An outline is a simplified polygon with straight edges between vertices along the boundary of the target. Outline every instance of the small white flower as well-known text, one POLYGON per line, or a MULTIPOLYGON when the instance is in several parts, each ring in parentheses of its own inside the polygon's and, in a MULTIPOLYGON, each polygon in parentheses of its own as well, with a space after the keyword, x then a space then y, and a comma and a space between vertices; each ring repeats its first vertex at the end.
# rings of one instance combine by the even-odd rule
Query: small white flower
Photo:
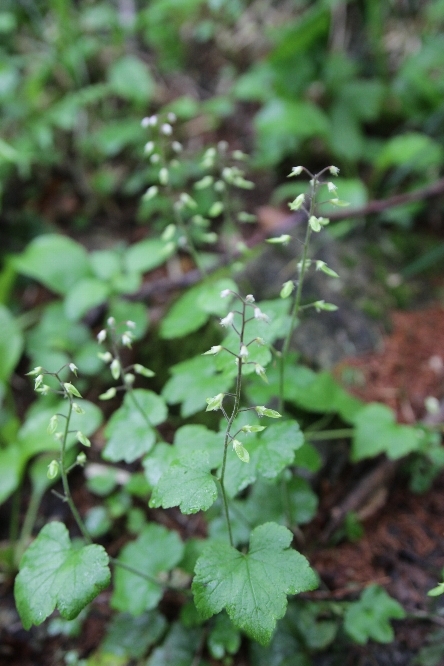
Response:
POLYGON ((248 294, 247 296, 246 294, 245 301, 248 303, 254 303, 255 301, 255 299, 253 295, 252 294, 248 294))
POLYGON ((171 145, 173 150, 177 153, 181 152, 183 149, 183 147, 181 143, 177 141, 173 141, 171 145))
POLYGON ((254 318, 260 321, 265 321, 263 322, 270 323, 270 319, 266 314, 261 311, 259 307, 255 307, 257 308, 254 308, 254 318))
POLYGON ((170 123, 172 123, 176 122, 177 118, 176 114, 172 112, 169 112, 167 115, 167 117, 170 123))
POLYGON ((173 130, 172 126, 168 123, 164 123, 161 127, 161 133, 165 135, 165 136, 169 136, 172 134, 173 130))
POLYGON ((146 191, 143 196, 143 200, 147 201, 153 198, 157 195, 159 190, 157 186, 154 185, 149 187, 146 191))
POLYGON ((339 168, 333 165, 329 167, 329 169, 330 173, 335 176, 338 176, 339 172, 339 168))
POLYGON ((77 366, 73 363, 71 363, 69 364, 69 368, 76 376, 77 374, 77 370, 78 370, 77 366))
POLYGON ((166 185, 168 182, 169 178, 169 174, 167 168, 164 167, 160 169, 159 174, 159 181, 162 185, 166 185))
POLYGON ((327 185, 328 191, 334 193, 337 191, 337 187, 334 183, 330 182, 328 182, 327 185))
POLYGON ((150 162, 153 164, 157 164, 160 160, 160 155, 156 153, 155 153, 150 156, 150 162))
POLYGON ((215 355, 219 353, 223 348, 221 345, 215 345, 217 346, 212 346, 208 351, 202 354, 203 355, 215 355))
POLYGON ((148 127, 150 124, 150 118, 148 117, 144 117, 141 122, 141 126, 144 128, 148 127))
POLYGON ((220 296, 221 298, 225 298, 229 296, 232 293, 230 289, 225 289, 220 292, 220 296))
POLYGON ((135 322, 131 320, 127 320, 126 322, 126 326, 131 329, 135 329, 136 328, 136 324, 135 322))
POLYGON ((248 357, 249 353, 248 348, 247 349, 246 345, 242 344, 240 349, 239 356, 240 358, 244 359, 248 357))
POLYGON ((158 119, 156 115, 152 115, 152 116, 148 118, 148 122, 147 123, 148 125, 153 127, 157 125, 158 119))
POLYGON ((153 151, 155 147, 155 145, 153 141, 150 141, 146 143, 144 147, 144 152, 147 154, 151 154, 153 151))
POLYGON ((131 348, 131 344, 133 339, 133 337, 130 331, 125 331, 122 336, 121 341, 122 339, 122 345, 131 348))
POLYGON ((97 335, 97 339, 99 343, 103 343, 105 340, 107 336, 107 333, 105 329, 102 329, 97 335))
POLYGON ((296 166, 298 167, 293 167, 290 174, 289 173, 289 177, 296 176, 300 175, 302 173, 303 169, 303 167, 301 166, 296 166))
POLYGON ((289 202, 289 208, 292 210, 299 210, 302 206, 304 202, 305 198, 305 194, 301 193, 303 194, 298 195, 290 204, 289 202))
POLYGON ((234 314, 233 312, 229 312, 225 318, 222 318, 220 322, 221 326, 226 327, 228 327, 232 325, 234 320, 234 314))
POLYGON ((115 322, 115 318, 111 316, 107 320, 107 324, 111 327, 115 326, 116 320, 115 322))

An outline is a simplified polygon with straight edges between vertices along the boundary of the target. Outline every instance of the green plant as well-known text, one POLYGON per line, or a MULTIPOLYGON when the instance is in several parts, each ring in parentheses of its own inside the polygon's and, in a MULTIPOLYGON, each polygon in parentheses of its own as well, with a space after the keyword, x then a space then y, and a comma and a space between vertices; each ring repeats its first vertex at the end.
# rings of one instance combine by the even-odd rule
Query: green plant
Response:
MULTIPOLYGON (((100 422, 94 407, 81 398, 79 389, 64 376, 69 371, 77 374, 77 364, 70 360, 57 371, 34 368, 35 390, 50 402, 46 409, 40 403, 21 430, 21 442, 29 435, 28 455, 16 467, 21 475, 28 459, 40 451, 45 454, 31 471, 37 497, 16 548, 16 560, 24 549, 15 586, 17 605, 25 628, 42 622, 57 608, 65 620, 72 620, 110 581, 110 564, 115 570, 111 604, 118 614, 101 649, 116 651, 116 636, 124 630, 128 613, 136 617, 141 632, 148 622, 157 628, 150 637, 126 648, 126 655, 143 654, 164 635, 166 621, 157 608, 166 589, 183 596, 182 623, 173 625, 162 646, 153 651, 149 664, 164 663, 166 653, 184 652, 192 660, 206 647, 214 658, 224 658, 238 651, 241 631, 264 646, 271 642, 278 620, 286 614, 288 596, 313 589, 319 582, 305 557, 292 547, 293 533, 316 513, 317 499, 309 484, 298 474, 298 469, 317 470, 321 461, 312 443, 324 438, 352 437, 351 457, 356 460, 385 453, 394 459, 433 445, 421 442, 429 436, 424 429, 397 425, 389 409, 379 405, 364 406, 338 386, 329 373, 316 373, 292 361, 289 340, 303 310, 309 307, 328 312, 336 307, 322 301, 304 303, 302 293, 304 275, 312 266, 334 279, 338 277, 324 262, 311 260, 308 249, 311 233, 318 233, 329 221, 317 214, 319 191, 326 186, 333 204, 340 205, 334 184, 322 182, 324 171, 310 176, 310 193, 298 196, 289 207, 306 211, 307 229, 296 279, 285 282, 279 299, 256 304, 253 295, 241 296, 233 279, 210 273, 176 301, 162 321, 159 332, 163 340, 177 340, 211 324, 211 315, 219 315, 223 338, 212 328, 210 349, 201 346, 198 355, 176 364, 161 394, 135 386, 136 381, 155 381, 154 372, 133 359, 133 346, 144 334, 147 316, 132 303, 121 302, 121 314, 136 312, 139 322, 116 317, 120 296, 110 296, 105 327, 98 332, 94 352, 100 344, 99 361, 106 364, 116 385, 106 388, 98 397, 112 406, 104 430, 103 460, 113 464, 143 462, 144 475, 122 472, 106 465, 88 476, 88 488, 105 501, 82 517, 72 499, 68 475, 77 466, 86 466, 90 437, 100 422), (47 524, 25 551, 42 492, 61 478, 61 499, 67 503, 86 545, 78 546, 61 523, 47 524), (152 509, 178 507, 185 516, 205 511, 208 538, 183 541, 177 532, 147 519, 146 512, 134 505, 133 498, 147 502, 152 509), (290 413, 295 407, 317 413, 338 414, 350 427, 325 432, 314 427, 302 431, 290 413), (92 540, 108 532, 123 516, 133 538, 114 559, 92 540), (205 423, 180 424, 175 430, 173 444, 162 441, 169 405, 181 404, 181 419, 199 413, 206 404, 205 423), (220 411, 224 419, 218 428, 215 416, 220 411), (122 405, 114 407, 118 394, 123 393, 122 405), (279 411, 267 406, 279 399, 279 411), (379 433, 375 448, 373 433, 375 426, 379 433), (42 467, 47 466, 47 477, 43 482, 42 467)), ((289 631, 299 655, 322 649, 334 639, 343 615, 345 631, 356 641, 391 639, 389 619, 403 615, 399 606, 378 588, 369 588, 355 605, 330 610, 331 620, 322 620, 323 605, 293 603, 270 648, 255 657, 258 664, 289 631)), ((115 264, 113 250, 105 256, 85 253, 80 247, 55 235, 34 242, 13 263, 17 270, 44 283, 63 297, 63 303, 49 305, 35 330, 41 336, 48 326, 79 319, 68 306, 77 299, 69 294, 97 268, 115 264), (64 257, 71 258, 72 271, 66 275, 64 257), (44 258, 59 251, 58 261, 50 263, 44 258)), ((124 251, 123 258, 139 251, 141 258, 151 241, 156 263, 165 260, 165 240, 145 241, 124 251)), ((285 244, 289 239, 284 235, 271 241, 285 244)), ((88 388, 88 382, 79 377, 75 383, 88 388)), ((77 342, 85 339, 81 322, 77 342)), ((297 166, 290 175, 297 175, 304 170, 297 166)), ((139 275, 148 268, 139 262, 139 275)), ((64 352, 72 355, 75 343, 64 352)), ((174 204, 177 195, 168 190, 174 204)), ((103 271, 100 280, 109 284, 103 271)))

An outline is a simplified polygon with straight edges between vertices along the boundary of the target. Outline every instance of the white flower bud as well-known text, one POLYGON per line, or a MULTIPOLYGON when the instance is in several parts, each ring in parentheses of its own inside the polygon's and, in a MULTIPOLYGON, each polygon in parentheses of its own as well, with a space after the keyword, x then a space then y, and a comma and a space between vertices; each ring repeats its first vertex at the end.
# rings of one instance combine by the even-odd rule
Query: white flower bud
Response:
POLYGON ((339 168, 335 166, 330 166, 329 169, 330 173, 335 176, 338 176, 339 172, 339 168))
POLYGON ((146 143, 144 147, 144 152, 147 154, 151 154, 153 151, 155 147, 155 145, 153 141, 150 141, 146 143))
POLYGON ((249 353, 248 348, 247 349, 246 345, 242 344, 240 349, 239 356, 240 358, 244 359, 248 357, 249 353))
POLYGON ((161 127, 161 128, 160 132, 166 136, 170 136, 172 134, 173 130, 171 125, 167 123, 164 123, 161 127))
POLYGON ((57 460, 52 460, 48 466, 47 474, 47 478, 51 480, 56 478, 58 474, 59 470, 59 464, 57 460))
POLYGON ((113 327, 115 326, 116 322, 115 318, 111 316, 111 317, 108 318, 107 321, 108 326, 113 327))
POLYGON ((112 360, 112 354, 108 351, 107 351, 103 353, 98 353, 98 358, 102 360, 102 361, 106 363, 110 363, 112 360))
POLYGON ((330 182, 328 182, 327 185, 328 191, 334 193, 337 191, 337 187, 334 183, 330 182))
POLYGON ((234 314, 233 312, 229 312, 226 316, 227 317, 222 318, 220 322, 221 326, 226 327, 228 327, 232 325, 234 320, 234 314))
POLYGON ((301 174, 303 170, 303 168, 302 166, 298 166, 292 168, 291 172, 288 177, 290 177, 297 176, 301 174))
POLYGON ((299 195, 290 203, 289 204, 289 208, 294 211, 295 210, 299 210, 302 206, 304 202, 305 196, 303 193, 299 195))
POLYGON ((159 182, 163 185, 167 185, 169 178, 169 173, 167 168, 163 167, 162 167, 159 172, 159 182))
POLYGON ((220 296, 221 298, 225 298, 229 296, 232 292, 230 289, 225 289, 220 292, 220 296))
POLYGON ((263 322, 270 323, 270 319, 266 314, 261 311, 259 307, 255 307, 257 308, 254 308, 254 318, 260 321, 265 321, 263 322))
POLYGON ((218 346, 212 346, 211 349, 201 355, 215 355, 219 353, 223 348, 221 345, 216 345, 218 346))
POLYGON ((69 369, 77 376, 77 372, 78 368, 77 367, 74 363, 70 363, 69 365, 69 369))
POLYGON ((115 387, 111 387, 104 393, 98 396, 100 400, 108 400, 114 398, 116 394, 116 389, 115 387))
POLYGON ((167 115, 167 119, 168 119, 170 123, 172 123, 176 122, 177 118, 176 114, 173 112, 169 112, 167 115))
POLYGON ((150 156, 150 162, 153 164, 157 164, 160 160, 160 155, 156 153, 155 153, 150 156))
POLYGON ((131 348, 133 337, 132 333, 129 331, 125 331, 122 335, 122 345, 131 348))
POLYGON ((141 122, 141 126, 144 128, 147 128, 150 124, 150 118, 148 117, 144 117, 141 122))
POLYGON ((120 374, 121 366, 119 361, 116 357, 112 362, 110 366, 111 373, 114 379, 116 380, 119 378, 120 374))
POLYGON ((177 141, 173 141, 171 145, 173 150, 177 153, 180 153, 183 149, 183 147, 181 143, 177 141))
POLYGON ((247 296, 246 294, 245 301, 248 303, 254 303, 255 301, 255 299, 253 295, 252 294, 248 294, 247 296))

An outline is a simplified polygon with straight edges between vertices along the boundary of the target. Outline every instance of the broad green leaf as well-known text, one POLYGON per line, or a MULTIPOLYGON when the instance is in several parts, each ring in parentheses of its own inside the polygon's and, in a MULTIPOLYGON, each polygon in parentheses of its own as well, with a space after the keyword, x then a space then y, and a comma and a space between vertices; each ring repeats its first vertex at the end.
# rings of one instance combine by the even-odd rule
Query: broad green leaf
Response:
MULTIPOLYGON (((27 417, 18 434, 18 441, 20 445, 22 456, 24 462, 37 453, 48 451, 59 450, 60 445, 53 435, 48 434, 47 429, 51 417, 56 413, 67 414, 68 410, 68 401, 60 401, 51 408, 29 410, 27 417)), ((68 437, 68 446, 72 446, 77 440, 75 434, 79 429, 87 436, 92 435, 102 423, 102 411, 95 405, 87 400, 75 400, 84 412, 83 414, 72 413, 70 424, 71 433, 68 437)))
POLYGON ((92 274, 87 254, 83 247, 74 241, 62 235, 48 234, 39 236, 30 243, 22 254, 14 258, 13 262, 17 271, 39 281, 53 291, 59 294, 66 294, 73 285, 83 278, 92 274))
POLYGON ((232 378, 217 373, 213 357, 199 355, 171 367, 172 376, 163 388, 162 395, 169 404, 182 403, 180 416, 185 417, 205 409, 207 398, 219 393, 228 391, 232 384, 232 378))
POLYGON ((90 253, 89 258, 92 269, 96 277, 100 280, 110 280, 121 271, 121 265, 122 261, 120 252, 116 250, 98 250, 90 253))
POLYGON ((144 336, 148 327, 149 320, 147 307, 143 303, 133 302, 119 298, 112 298, 108 310, 109 316, 113 316, 118 324, 125 322, 129 320, 135 322, 135 328, 130 330, 137 341, 144 336))
POLYGON ((79 281, 68 291, 64 302, 65 312, 68 319, 76 321, 80 319, 91 309, 105 302, 110 292, 108 284, 100 279, 94 278, 84 278, 79 281))
POLYGON ((75 549, 70 542, 68 531, 62 523, 52 522, 45 526, 23 556, 20 565, 20 570, 15 582, 14 594, 18 611, 25 629, 29 629, 32 624, 39 625, 57 608, 65 619, 71 620, 110 583, 110 574, 107 554, 103 547, 98 545, 90 545, 75 549))
MULTIPOLYGON (((176 622, 172 626, 165 640, 161 646, 155 649, 146 663, 146 666, 192 666, 196 656, 196 646, 201 645, 202 641, 202 629, 185 628, 182 623, 176 622)), ((199 666, 205 666, 205 663, 200 660, 199 666)))
POLYGON ((0 505, 15 491, 19 484, 24 466, 22 455, 20 448, 17 444, 12 443, 6 447, 0 449, 0 505))
POLYGON ((103 453, 104 459, 116 462, 122 460, 128 463, 132 462, 152 449, 156 439, 156 434, 153 427, 164 421, 167 415, 167 408, 162 398, 153 392, 143 389, 137 389, 131 392, 127 392, 121 407, 114 412, 105 429, 105 434, 108 440, 103 453))
POLYGON ((421 445, 424 434, 421 429, 410 426, 397 424, 393 410, 383 404, 371 403, 362 408, 355 417, 354 422, 356 427, 352 443, 351 460, 355 461, 385 453, 390 459, 397 459, 419 449, 421 445))
MULTIPOLYGON (((305 366, 293 364, 288 364, 285 371, 284 384, 284 395, 285 399, 297 406, 306 410, 318 413, 338 413, 346 422, 353 422, 356 414, 362 409, 363 403, 345 391, 334 379, 330 373, 326 372, 317 373, 305 366)), ((248 386, 247 390, 250 400, 257 404, 264 404, 269 401, 272 396, 278 394, 279 378, 277 368, 270 367, 267 371, 268 385, 257 382, 248 386)))
POLYGON ((250 525, 256 526, 265 521, 284 523, 290 518, 292 524, 306 524, 315 516, 318 503, 318 498, 306 480, 298 477, 285 481, 280 480, 272 482, 260 479, 254 484, 247 500, 237 502, 238 509, 246 518, 250 525))
MULTIPOLYGON (((0 504, 18 487, 24 469, 29 459, 39 453, 47 451, 59 451, 60 445, 47 431, 48 425, 51 418, 56 412, 67 414, 67 402, 57 402, 52 408, 44 408, 36 409, 41 403, 34 403, 34 408, 29 410, 25 421, 17 433, 16 441, 0 451, 0 504)), ((94 404, 84 400, 77 400, 79 406, 86 412, 81 415, 73 414, 72 421, 72 430, 80 430, 88 436, 94 433, 102 422, 102 414, 100 409, 94 404)), ((68 446, 72 446, 76 441, 75 433, 71 433, 68 438, 68 446)))
POLYGON ((177 450, 173 446, 159 441, 154 448, 143 460, 144 473, 149 485, 150 485, 151 489, 155 487, 159 481, 162 475, 167 469, 173 461, 177 460, 177 450))
POLYGON ((211 468, 208 453, 199 451, 189 454, 183 455, 178 459, 174 460, 161 477, 152 494, 150 501, 150 506, 168 508, 175 506, 179 506, 182 513, 187 514, 195 513, 201 510, 205 511, 213 504, 217 497, 217 490, 215 477, 211 473, 211 468))
POLYGON ((212 657, 219 660, 223 659, 227 654, 232 655, 236 654, 240 647, 241 637, 240 633, 234 626, 226 614, 222 613, 217 616, 208 638, 208 647, 212 657))
MULTIPOLYGON (((364 183, 359 179, 334 178, 334 184, 337 186, 340 197, 349 203, 351 208, 359 208, 364 206, 368 200, 368 192, 364 183)), ((324 216, 328 217, 330 213, 337 212, 337 208, 332 204, 327 203, 320 206, 320 211, 324 216)), ((331 198, 335 198, 330 195, 327 196, 327 190, 325 187, 323 193, 326 199, 331 198)))
POLYGON ((172 248, 161 239, 146 239, 134 244, 126 250, 123 259, 124 266, 127 271, 131 273, 144 273, 150 271, 164 263, 174 252, 174 247, 172 248))
POLYGON ((156 611, 148 611, 137 617, 135 617, 129 613, 119 613, 113 617, 108 627, 106 636, 101 645, 101 651, 115 655, 135 659, 141 659, 147 652, 149 647, 157 643, 165 631, 167 623, 164 617, 156 611))
POLYGON ((109 82, 112 89, 118 95, 127 100, 142 104, 147 102, 153 95, 155 87, 154 81, 146 64, 140 59, 132 55, 126 55, 113 62, 109 70, 109 82))
POLYGON ((379 170, 383 171, 391 167, 400 166, 419 173, 423 172, 429 168, 438 167, 442 162, 444 152, 442 146, 425 134, 414 132, 408 132, 404 134, 398 135, 385 142, 376 162, 376 166, 379 170))
POLYGON ((308 442, 304 442, 303 446, 296 451, 293 463, 296 466, 301 467, 308 470, 312 472, 317 472, 320 468, 322 464, 322 459, 316 448, 308 442))
POLYGON ((9 311, 5 306, 0 305, 0 381, 6 383, 20 358, 23 348, 23 336, 15 320, 9 311))
POLYGON ((68 319, 62 302, 54 302, 47 305, 40 319, 27 336, 27 352, 35 361, 35 365, 43 366, 47 371, 58 371, 63 363, 59 365, 54 361, 48 364, 43 363, 40 358, 41 352, 56 354, 62 351, 72 354, 92 340, 88 327, 79 322, 74 322, 68 319))
POLYGON ((102 155, 108 157, 113 157, 128 146, 138 146, 144 139, 144 131, 141 127, 139 121, 133 117, 127 118, 115 120, 110 120, 84 139, 85 146, 90 150, 94 150, 98 155, 102 155))
POLYGON ((245 439, 245 444, 250 453, 251 459, 251 463, 255 465, 258 473, 267 478, 274 478, 287 466, 293 462, 295 451, 303 445, 303 435, 295 421, 277 422, 271 426, 257 436, 250 447, 248 444, 248 435, 245 439))
POLYGON ((394 637, 394 633, 389 620, 396 619, 403 619, 406 615, 405 611, 399 603, 393 599, 380 587, 376 585, 371 585, 364 592, 358 601, 350 604, 346 611, 344 619, 344 628, 354 641, 360 644, 365 644, 370 639, 383 643, 388 643, 392 641, 394 637))
POLYGON ((120 562, 144 573, 149 578, 144 578, 122 567, 116 567, 115 574, 115 584, 111 602, 112 607, 122 611, 128 612, 135 616, 141 615, 145 611, 156 607, 163 594, 163 588, 155 580, 161 572, 167 572, 174 568, 182 558, 184 550, 183 543, 176 532, 167 530, 164 526, 152 523, 145 526, 136 540, 124 546, 118 558, 120 562))
POLYGON ((206 619, 225 609, 229 617, 237 627, 243 630, 253 639, 264 645, 269 643, 276 625, 276 620, 284 616, 287 606, 287 594, 295 594, 315 588, 318 583, 317 577, 304 556, 289 547, 292 541, 293 535, 287 528, 271 523, 267 523, 254 529, 251 535, 249 553, 244 554, 227 544, 216 542, 210 543, 197 562, 192 589, 199 613, 206 619))
POLYGON ((178 450, 179 455, 190 453, 194 451, 205 451, 209 457, 209 463, 212 469, 216 468, 220 464, 223 454, 224 441, 222 435, 209 429, 202 425, 185 425, 177 430, 174 439, 174 448, 178 450))
POLYGON ((238 286, 230 279, 222 279, 215 281, 206 281, 190 289, 175 302, 161 323, 161 336, 166 339, 170 339, 182 337, 198 329, 207 322, 211 315, 224 315, 227 310, 227 300, 220 297, 221 291, 228 289, 236 291, 238 286))

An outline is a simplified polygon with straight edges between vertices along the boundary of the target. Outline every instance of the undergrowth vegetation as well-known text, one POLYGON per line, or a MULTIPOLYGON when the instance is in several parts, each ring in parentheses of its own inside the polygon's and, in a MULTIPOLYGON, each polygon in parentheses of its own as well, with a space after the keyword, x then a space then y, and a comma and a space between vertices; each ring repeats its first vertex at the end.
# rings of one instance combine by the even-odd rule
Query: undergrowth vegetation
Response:
MULTIPOLYGON (((411 488, 425 490, 444 467, 440 424, 402 425, 387 405, 362 403, 341 386, 330 371, 308 368, 295 344, 295 331, 306 314, 329 318, 337 309, 336 303, 307 296, 303 286, 314 273, 341 286, 341 270, 316 257, 311 242, 319 235, 344 236, 355 221, 330 224, 336 211, 365 206, 369 199, 425 186, 437 180, 443 159, 442 60, 444 7, 440 1, 424 3, 419 9, 378 2, 297 2, 269 7, 260 2, 156 0, 149 4, 53 1, 31 3, 5 2, 0 13, 0 84, 4 131, 0 151, 4 223, 8 233, 0 282, 0 383, 1 395, 0 502, 9 514, 9 538, 0 552, 2 570, 12 579, 18 614, 27 631, 45 622, 52 633, 76 636, 96 603, 104 597, 113 611, 103 639, 91 654, 66 653, 64 663, 90 665, 203 666, 207 664, 310 665, 315 655, 334 646, 393 641, 393 621, 407 617, 404 608, 376 583, 340 602, 311 593, 327 587, 312 567, 302 528, 316 517, 319 505, 315 480, 329 462, 319 442, 346 442, 351 464, 371 459, 410 460, 411 488), (296 247, 273 298, 260 300, 251 292, 246 267, 270 245, 278 251, 296 247), (296 223, 265 238, 256 224, 256 180, 279 203, 285 202, 296 223), (250 113, 255 136, 236 135, 236 124, 250 113), (109 217, 110 234, 83 242, 98 228, 102 234, 109 217), (117 223, 130 211, 127 236, 117 223), (33 396, 24 374, 35 383, 33 396), (51 496, 51 509, 41 502, 51 496)), ((380 218, 408 229, 425 204, 419 201, 388 209, 380 218)), ((336 538, 358 539, 363 527, 350 513, 336 538)), ((436 260, 436 253, 422 259, 425 267, 436 260)))

